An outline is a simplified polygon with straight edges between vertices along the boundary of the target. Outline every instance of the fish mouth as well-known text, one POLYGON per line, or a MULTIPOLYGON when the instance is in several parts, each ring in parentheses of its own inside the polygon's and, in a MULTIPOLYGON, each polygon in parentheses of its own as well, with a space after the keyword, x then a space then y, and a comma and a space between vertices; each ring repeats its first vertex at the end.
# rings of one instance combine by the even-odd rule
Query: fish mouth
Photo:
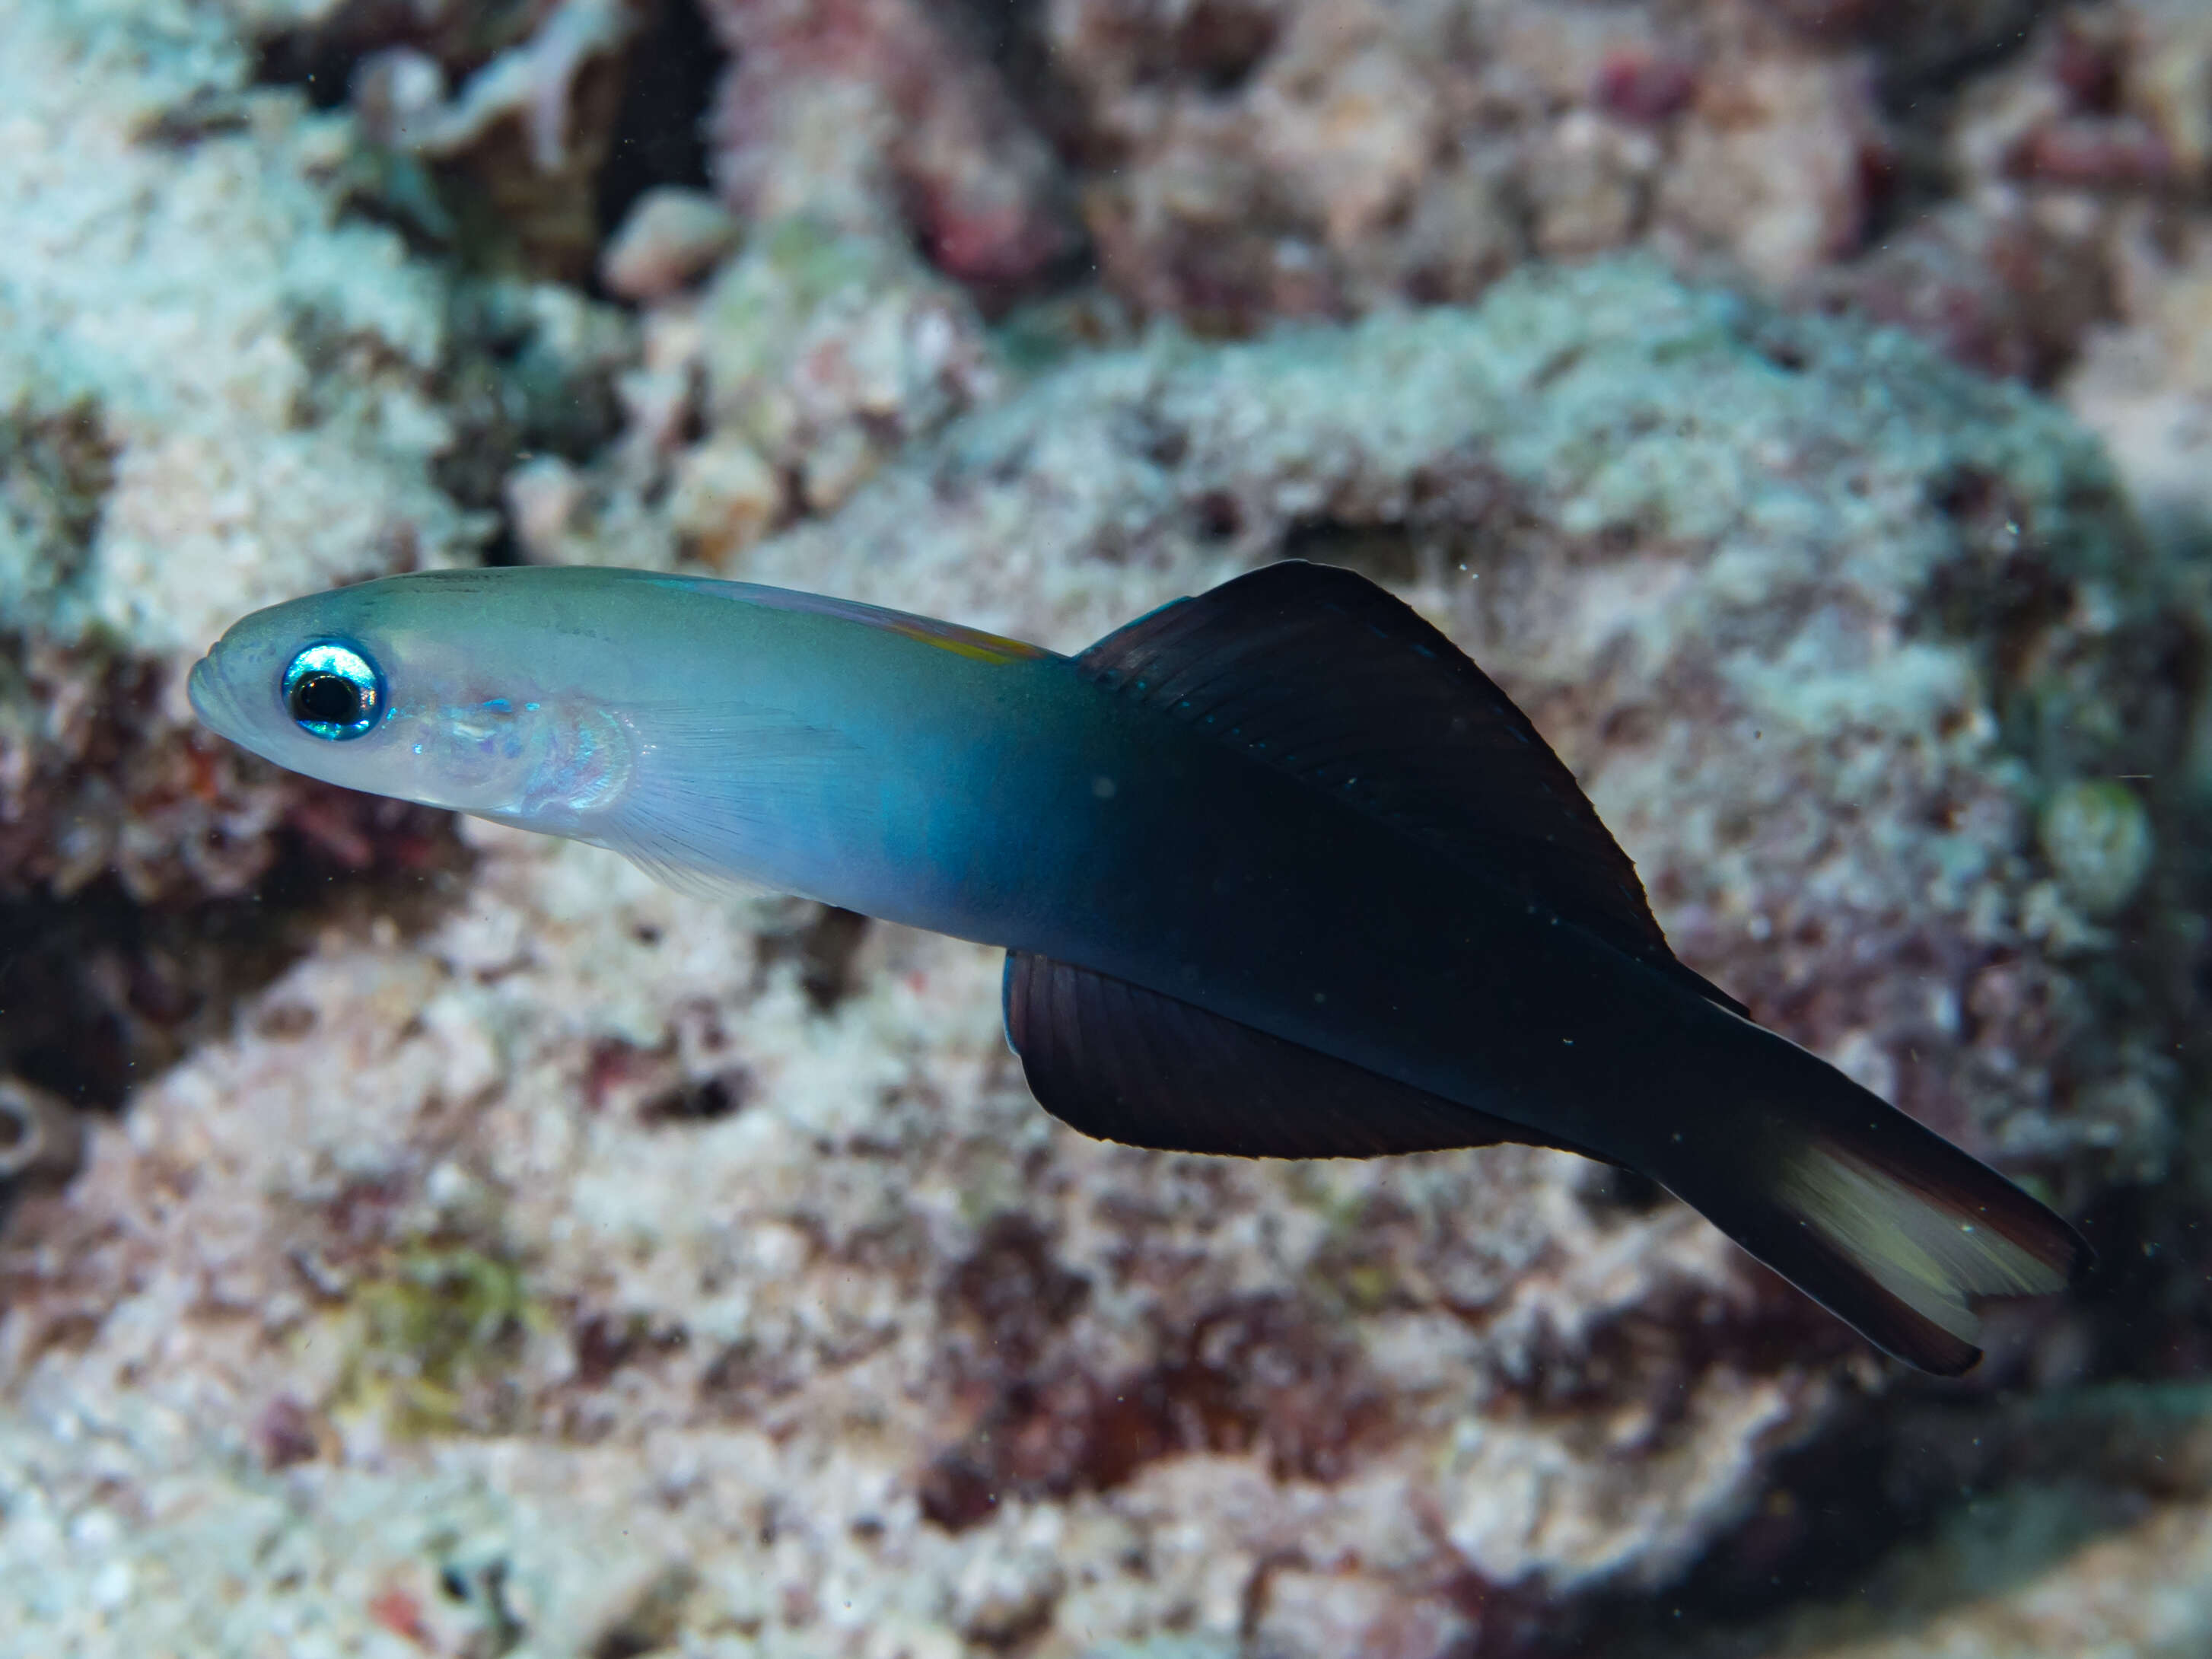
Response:
POLYGON ((186 695, 192 709, 202 722, 220 735, 236 740, 238 728, 234 703, 219 675, 214 651, 195 662, 187 677, 186 695))

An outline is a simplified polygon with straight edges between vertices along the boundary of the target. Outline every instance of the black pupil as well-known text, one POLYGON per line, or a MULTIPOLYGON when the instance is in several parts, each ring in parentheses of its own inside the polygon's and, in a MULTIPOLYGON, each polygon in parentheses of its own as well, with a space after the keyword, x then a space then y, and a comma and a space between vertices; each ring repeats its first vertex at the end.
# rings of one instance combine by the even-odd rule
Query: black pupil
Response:
POLYGON ((311 672, 299 678, 290 694, 290 710, 296 720, 345 726, 361 719, 363 701, 361 689, 344 677, 327 672, 311 672))

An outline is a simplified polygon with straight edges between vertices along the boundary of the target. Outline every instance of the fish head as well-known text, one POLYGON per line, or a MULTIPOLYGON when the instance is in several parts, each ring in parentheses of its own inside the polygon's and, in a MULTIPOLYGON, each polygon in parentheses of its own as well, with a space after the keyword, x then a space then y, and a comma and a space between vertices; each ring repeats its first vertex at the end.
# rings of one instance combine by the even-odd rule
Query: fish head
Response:
POLYGON ((572 690, 592 682, 587 657, 615 647, 597 632, 544 605, 489 603, 506 571, 453 571, 401 576, 288 601, 251 614, 234 625, 191 671, 187 695, 200 720, 217 733, 285 769, 348 788, 574 834, 620 799, 633 772, 633 744, 618 714, 572 690))

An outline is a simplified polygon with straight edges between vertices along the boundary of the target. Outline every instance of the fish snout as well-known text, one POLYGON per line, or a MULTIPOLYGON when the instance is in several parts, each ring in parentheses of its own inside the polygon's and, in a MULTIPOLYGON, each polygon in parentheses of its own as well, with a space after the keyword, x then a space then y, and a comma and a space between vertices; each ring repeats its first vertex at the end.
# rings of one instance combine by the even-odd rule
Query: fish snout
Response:
POLYGON ((194 664, 188 675, 186 687, 187 699, 200 721, 219 735, 235 740, 240 739, 241 729, 236 702, 219 659, 222 650, 218 645, 194 664))

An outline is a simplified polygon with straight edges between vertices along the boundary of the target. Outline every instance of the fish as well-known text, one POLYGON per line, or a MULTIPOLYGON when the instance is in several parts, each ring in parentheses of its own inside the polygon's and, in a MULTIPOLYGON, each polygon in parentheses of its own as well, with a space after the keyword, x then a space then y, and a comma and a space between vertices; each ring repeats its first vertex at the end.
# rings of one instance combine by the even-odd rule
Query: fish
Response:
POLYGON ((2063 1291, 2088 1271, 2091 1251, 2066 1220, 1973 1158, 1783 1035, 1673 955, 1628 857, 1533 723, 1466 654, 1406 603, 1352 570, 1290 559, 1143 615, 1073 656, 952 623, 799 592, 646 570, 519 567, 409 574, 291 600, 239 620, 190 672, 189 700, 214 732, 306 776, 610 848, 686 893, 769 889, 1002 949, 1006 1038, 1042 1107, 1086 1136, 1175 1152, 1271 1158, 1363 1158, 1512 1143, 1559 1149, 1637 1172, 1663 1187, 1880 1349, 1926 1372, 1959 1376, 1978 1361, 1986 1303, 2063 1291))

